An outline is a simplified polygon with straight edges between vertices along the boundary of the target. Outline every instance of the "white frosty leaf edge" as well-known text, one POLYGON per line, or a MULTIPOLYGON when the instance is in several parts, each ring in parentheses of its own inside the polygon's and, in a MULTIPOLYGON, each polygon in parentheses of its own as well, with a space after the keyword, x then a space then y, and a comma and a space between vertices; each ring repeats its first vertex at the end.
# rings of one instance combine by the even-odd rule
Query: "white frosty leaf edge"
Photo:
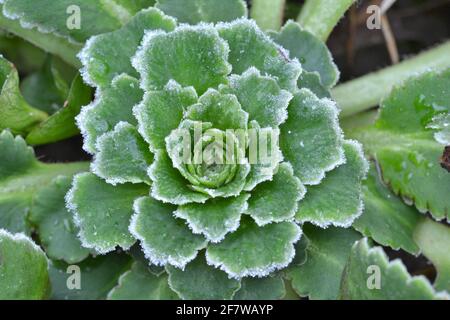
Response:
POLYGON ((31 249, 40 255, 44 257, 47 263, 47 269, 49 266, 49 260, 43 250, 29 237, 23 233, 16 233, 14 234, 9 232, 8 230, 0 228, 0 245, 2 241, 2 238, 7 238, 15 242, 22 243, 26 244, 27 246, 31 247, 31 249))
POLYGON ((131 218, 129 228, 130 233, 138 240, 140 241, 140 244, 146 258, 153 264, 157 266, 165 266, 167 263, 184 271, 186 265, 197 257, 199 251, 207 247, 207 239, 201 245, 194 249, 194 251, 191 255, 187 256, 176 256, 168 255, 158 251, 156 248, 153 248, 145 244, 145 237, 140 234, 137 229, 138 221, 140 214, 142 214, 140 211, 140 202, 147 198, 145 197, 140 197, 134 201, 133 205, 134 213, 131 218))
POLYGON ((292 222, 292 224, 296 229, 296 234, 293 239, 290 240, 291 243, 287 247, 285 251, 285 261, 278 263, 273 263, 267 266, 248 268, 243 269, 241 272, 237 273, 231 271, 229 267, 222 261, 219 258, 211 256, 209 250, 206 250, 206 260, 208 264, 217 268, 227 273, 229 277, 238 280, 245 277, 255 277, 262 278, 266 276, 275 271, 286 268, 290 264, 294 258, 296 253, 295 246, 294 246, 300 239, 302 235, 302 231, 300 227, 296 224, 292 222))

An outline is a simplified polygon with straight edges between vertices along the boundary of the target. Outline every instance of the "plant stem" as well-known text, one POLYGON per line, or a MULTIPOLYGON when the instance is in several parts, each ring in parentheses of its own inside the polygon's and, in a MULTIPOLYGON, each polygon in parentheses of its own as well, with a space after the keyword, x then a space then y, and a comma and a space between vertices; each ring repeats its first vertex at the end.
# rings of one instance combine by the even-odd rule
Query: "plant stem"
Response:
POLYGON ((273 30, 277 31, 281 28, 284 12, 285 0, 253 0, 250 14, 252 18, 256 21, 259 27, 264 30, 273 30))
POLYGON ((404 61, 398 64, 364 76, 340 85, 332 90, 332 96, 341 109, 341 116, 346 117, 361 112, 379 104, 382 99, 391 91, 394 86, 399 84, 408 78, 418 73, 422 73, 429 69, 443 70, 450 67, 450 41, 449 41, 412 58, 404 61))
POLYGON ((306 0, 304 5, 297 20, 303 27, 324 41, 326 40, 334 28, 345 13, 356 0, 306 0))
POLYGON ((82 66, 76 55, 81 49, 83 45, 71 43, 67 39, 50 34, 41 33, 35 29, 26 29, 21 26, 19 20, 11 20, 4 17, 1 13, 2 6, 0 4, 0 29, 4 29, 4 30, 22 38, 45 51, 60 57, 66 62, 78 69, 82 66))

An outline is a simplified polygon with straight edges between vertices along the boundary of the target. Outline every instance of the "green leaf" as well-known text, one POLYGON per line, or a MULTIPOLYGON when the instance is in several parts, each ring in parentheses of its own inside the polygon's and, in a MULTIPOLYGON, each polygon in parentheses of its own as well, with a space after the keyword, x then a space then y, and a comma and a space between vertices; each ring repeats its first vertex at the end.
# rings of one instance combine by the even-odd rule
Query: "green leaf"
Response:
POLYGON ((66 101, 65 102, 63 107, 44 121, 32 129, 27 136, 26 139, 29 144, 38 145, 50 143, 59 141, 73 136, 79 134, 79 130, 75 123, 75 117, 79 114, 81 107, 89 103, 92 97, 92 89, 83 84, 80 76, 78 74, 73 81, 66 101))
POLYGON ((442 219, 448 216, 450 205, 449 197, 450 191, 450 177, 445 169, 441 168, 439 161, 443 147, 433 138, 436 131, 428 127, 436 116, 450 113, 450 93, 448 89, 450 85, 450 69, 440 73, 431 71, 410 79, 401 86, 394 89, 388 98, 384 101, 377 121, 374 126, 355 130, 349 133, 364 143, 369 154, 374 157, 381 167, 384 181, 398 194, 408 201, 413 202, 420 212, 425 212, 429 211, 435 219, 442 219))
POLYGON ((423 217, 414 207, 408 206, 399 198, 382 182, 381 173, 379 173, 372 162, 367 179, 363 184, 364 200, 365 208, 363 214, 353 223, 353 227, 367 237, 373 238, 376 242, 385 246, 389 246, 395 250, 402 249, 416 256, 419 252, 419 248, 413 238, 413 234, 418 224, 422 221, 423 217))
POLYGON ((262 277, 267 275, 276 270, 284 268, 291 262, 294 257, 295 251, 293 245, 300 239, 301 233, 301 229, 295 224, 291 222, 274 223, 260 227, 249 218, 245 219, 243 218, 239 229, 235 232, 227 236, 222 242, 209 245, 206 253, 207 263, 225 271, 229 276, 237 279, 248 276, 257 277, 262 277))
POLYGON ((229 278, 227 274, 205 263, 204 255, 202 254, 186 266, 185 270, 181 270, 170 266, 166 267, 169 277, 169 285, 183 300, 227 300, 232 298, 234 294, 240 287, 239 281, 229 278))
POLYGON ((247 70, 243 75, 231 75, 229 79, 229 84, 220 87, 221 93, 233 94, 236 96, 243 110, 247 112, 250 121, 255 120, 262 127, 271 127, 276 128, 282 123, 286 121, 287 115, 287 109, 292 96, 290 92, 281 89, 273 77, 267 76, 262 76, 258 70, 252 67, 247 70))
POLYGON ((0 111, 2 115, 0 118, 0 130, 9 129, 16 134, 23 134, 28 132, 31 128, 47 118, 48 115, 44 112, 30 106, 24 99, 19 90, 19 77, 16 68, 9 62, 0 55, 0 111))
POLYGON ((217 25, 220 36, 226 40, 230 48, 229 59, 234 74, 241 74, 248 70, 251 66, 259 70, 263 74, 268 74, 276 79, 281 88, 293 92, 297 89, 297 80, 302 71, 300 63, 296 60, 289 60, 287 52, 275 43, 263 32, 259 29, 254 21, 245 19, 241 19, 228 23, 221 23, 217 25))
POLYGON ((306 88, 312 91, 317 97, 322 98, 331 98, 331 94, 329 90, 322 85, 320 75, 318 72, 311 72, 303 71, 298 80, 298 87, 301 88, 306 88))
POLYGON ((192 203, 180 206, 177 209, 173 214, 177 217, 186 220, 187 224, 194 234, 203 234, 210 242, 221 242, 227 233, 234 232, 239 226, 242 213, 246 212, 248 205, 247 200, 251 196, 247 194, 243 194, 239 196, 228 198, 219 198, 211 199, 202 204, 192 203))
POLYGON ((157 0, 156 7, 160 9, 169 15, 177 18, 178 21, 182 23, 196 24, 202 22, 210 22, 214 23, 222 21, 231 21, 241 17, 247 17, 247 8, 246 3, 242 0, 229 0, 225 1, 219 0, 191 0, 187 1, 183 0, 157 0))
POLYGON ((254 189, 248 202, 248 209, 246 213, 250 215, 260 227, 274 222, 292 221, 298 209, 298 202, 305 196, 306 189, 297 177, 294 176, 292 166, 288 163, 282 163, 279 167, 277 173, 273 176, 273 180, 260 184, 254 189))
POLYGON ((138 121, 138 129, 140 133, 149 144, 152 150, 165 149, 166 146, 165 139, 173 130, 177 128, 187 107, 196 103, 198 99, 196 92, 192 87, 184 88, 174 81, 169 81, 163 90, 146 92, 141 103, 134 108, 133 112, 138 121))
POLYGON ((310 222, 325 229, 330 225, 341 227, 348 227, 362 214, 364 206, 363 202, 362 185, 362 181, 365 177, 368 170, 368 164, 363 154, 362 147, 358 142, 346 140, 344 143, 346 162, 334 170, 328 173, 324 180, 318 185, 308 188, 308 192, 304 200, 300 203, 298 212, 295 217, 298 222, 310 222))
POLYGON ((52 292, 51 299, 56 300, 92 300, 105 299, 108 293, 117 283, 119 278, 125 271, 129 270, 131 264, 131 260, 129 256, 125 254, 110 253, 110 254, 91 257, 76 265, 68 265, 62 262, 52 261, 49 271, 52 288, 52 292), (79 289, 75 285, 77 284, 76 277, 79 276, 79 289))
POLYGON ((70 211, 69 213, 65 206, 64 196, 70 188, 72 179, 65 176, 59 176, 54 179, 50 185, 43 188, 37 193, 33 200, 33 205, 30 216, 30 221, 37 226, 37 231, 42 244, 49 258, 59 260, 63 260, 69 263, 76 263, 85 259, 89 254, 89 250, 85 248, 81 247, 81 243, 77 237, 78 230, 75 226, 70 211))
POLYGON ((136 239, 141 240, 141 245, 146 257, 154 264, 159 265, 163 265, 170 264, 179 268, 184 268, 187 263, 191 261, 196 257, 199 250, 205 248, 207 241, 202 237, 198 235, 194 235, 185 224, 183 220, 175 218, 173 214, 176 209, 173 205, 163 203, 149 197, 141 197, 135 201, 134 206, 135 215, 133 215, 129 229, 136 239))
MULTIPOLYGON (((296 292, 301 296, 307 296, 311 299, 318 299, 322 300, 329 299, 338 299, 341 277, 352 248, 353 243, 362 237, 352 229, 346 229, 331 227, 325 230, 309 225, 304 225, 305 238, 307 238, 306 254, 307 258, 305 262, 298 265, 290 267, 287 275, 292 281, 292 285, 296 292)), ((362 281, 360 285, 365 285, 362 281)))
POLYGON ((216 30, 206 25, 190 26, 184 25, 169 33, 165 33, 160 30, 146 32, 141 46, 133 59, 132 64, 141 76, 141 88, 156 90, 162 89, 171 79, 183 86, 193 86, 201 96, 208 88, 214 88, 221 84, 226 82, 226 77, 231 71, 231 67, 228 63, 228 47, 225 41, 219 37, 216 30))
POLYGON ((148 146, 135 127, 126 122, 120 122, 115 126, 114 130, 103 135, 97 140, 97 153, 91 166, 92 172, 104 179, 108 183, 113 185, 127 183, 127 182, 136 183, 145 183, 150 184, 150 179, 147 174, 147 170, 153 159, 153 156, 148 149, 148 146))
POLYGON ((251 5, 251 10, 250 14, 251 18, 255 20, 260 28, 263 30, 279 30, 281 26, 284 15, 286 0, 252 0, 251 5))
POLYGON ((241 280, 241 288, 236 293, 233 300, 277 300, 281 299, 286 295, 286 291, 284 282, 281 276, 276 275, 274 276, 270 276, 263 278, 245 278, 241 280))
POLYGON ((303 69, 309 72, 317 72, 320 74, 321 82, 328 90, 337 83, 339 76, 339 72, 337 66, 334 64, 332 56, 324 42, 323 42, 308 31, 302 29, 298 23, 289 20, 283 27, 279 33, 273 32, 270 34, 274 41, 289 51, 291 58, 296 58, 301 62, 303 69))
POLYGON ((414 277, 410 276, 402 262, 398 259, 390 263, 388 258, 381 247, 370 248, 366 237, 353 245, 350 256, 344 271, 339 295, 340 299, 353 300, 420 300, 443 299, 449 299, 448 295, 443 293, 439 294, 435 292, 433 288, 424 276, 418 276, 414 277), (375 277, 379 277, 380 281, 379 286, 378 285, 375 277))
POLYGON ((0 300, 27 300, 44 299, 48 296, 49 290, 48 261, 43 251, 29 238, 22 234, 12 234, 0 228, 0 300))
POLYGON ((97 138, 103 134, 113 130, 116 125, 121 121, 125 121, 131 124, 136 124, 136 120, 133 115, 132 108, 142 100, 143 93, 139 86, 138 80, 132 77, 122 74, 113 79, 112 86, 104 89, 98 87, 95 101, 89 105, 82 108, 80 113, 76 118, 77 124, 83 136, 83 149, 92 154, 96 153, 96 144, 97 138))
POLYGON ((92 248, 102 254, 115 250, 116 246, 121 246, 124 250, 130 248, 135 242, 135 240, 127 229, 133 212, 133 203, 135 199, 148 193, 148 186, 144 184, 126 184, 115 186, 108 184, 98 177, 91 173, 83 173, 75 176, 72 187, 67 194, 66 199, 69 210, 73 212, 75 222, 80 229, 79 236, 83 246, 87 248, 92 248))
POLYGON ((85 81, 93 86, 106 87, 110 85, 112 80, 119 74, 125 73, 134 77, 138 77, 136 70, 132 67, 130 57, 132 57, 138 48, 146 30, 161 30, 170 31, 175 28, 176 24, 174 19, 165 15, 160 11, 153 8, 149 8, 140 12, 128 23, 120 29, 112 32, 92 37, 87 43, 79 55, 83 65, 82 73, 85 81))
POLYGON ((69 90, 67 83, 62 78, 59 72, 55 66, 51 56, 48 55, 41 69, 25 78, 21 84, 21 91, 26 101, 31 105, 49 114, 55 113, 57 111, 63 106, 65 98, 67 97, 69 90))
POLYGON ((286 161, 290 162, 293 166, 295 175, 306 185, 314 185, 319 184, 325 176, 325 173, 332 170, 344 162, 343 136, 338 121, 338 111, 335 103, 327 99, 318 99, 312 92, 307 89, 301 89, 294 97, 289 106, 288 111, 289 116, 287 121, 281 127, 280 146, 286 161))
POLYGON ((429 219, 423 219, 414 232, 414 238, 423 254, 425 256, 433 263, 437 270, 437 276, 434 285, 437 290, 445 290, 450 293, 450 257, 448 253, 448 249, 450 245, 450 228, 443 224, 437 223, 429 219))
POLYGON ((179 299, 178 295, 169 287, 168 280, 168 275, 164 273, 156 275, 149 271, 148 267, 140 262, 134 262, 130 270, 127 271, 120 276, 117 286, 112 289, 108 294, 108 300, 174 300, 179 299))

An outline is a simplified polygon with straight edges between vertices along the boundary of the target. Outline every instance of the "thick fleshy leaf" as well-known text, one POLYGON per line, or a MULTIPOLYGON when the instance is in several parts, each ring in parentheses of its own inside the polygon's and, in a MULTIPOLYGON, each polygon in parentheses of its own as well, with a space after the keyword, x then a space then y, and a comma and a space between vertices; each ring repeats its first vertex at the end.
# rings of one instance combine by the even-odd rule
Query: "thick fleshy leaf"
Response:
POLYGON ((227 300, 232 298, 234 294, 240 287, 239 281, 229 278, 226 273, 206 264, 203 253, 185 267, 184 271, 170 266, 166 267, 169 277, 169 285, 183 300, 227 300))
POLYGON ((142 44, 132 62, 134 66, 141 76, 141 87, 147 90, 151 89, 155 90, 162 89, 170 80, 174 80, 184 87, 193 86, 200 96, 209 88, 214 88, 221 84, 226 82, 226 77, 231 70, 231 66, 227 62, 229 49, 226 42, 220 38, 217 32, 212 26, 202 24, 197 26, 182 26, 171 32, 167 33, 160 31, 150 31, 145 34, 142 44))
POLYGON ((97 89, 96 98, 94 102, 87 106, 82 108, 80 113, 76 118, 77 124, 83 136, 83 149, 93 155, 96 151, 96 141, 99 136, 114 129, 117 123, 121 121, 125 121, 131 124, 136 124, 136 120, 133 115, 132 108, 142 100, 143 93, 139 86, 139 82, 135 78, 122 74, 113 79, 112 86, 104 89, 97 89))
POLYGON ((67 99, 65 101, 64 106, 53 114, 47 119, 32 129, 26 138, 27 142, 34 145, 40 145, 59 141, 73 136, 79 134, 79 130, 75 123, 75 118, 79 113, 82 107, 89 103, 92 99, 92 89, 85 85, 82 81, 81 77, 78 74, 73 80, 67 99))
POLYGON ((301 234, 301 229, 294 223, 290 222, 274 223, 260 227, 250 219, 243 217, 240 227, 237 231, 229 235, 221 242, 217 244, 210 244, 207 249, 206 256, 208 263, 225 271, 230 277, 239 278, 250 276, 255 277, 262 277, 267 275, 276 270, 284 268, 291 262, 294 257, 295 252, 294 245, 300 238, 301 234))
POLYGON ((222 21, 231 21, 244 16, 247 17, 247 8, 246 3, 242 0, 229 0, 225 1, 221 0, 192 0, 188 1, 182 0, 158 0, 156 6, 157 7, 169 15, 177 18, 178 21, 182 23, 196 24, 202 22, 210 22, 214 23, 222 21))
POLYGON ((217 28, 221 37, 227 41, 230 47, 229 60, 232 65, 233 74, 241 74, 248 70, 251 66, 259 70, 263 74, 268 74, 274 77, 278 82, 281 88, 293 92, 297 89, 297 81, 302 69, 300 63, 296 60, 289 60, 287 52, 271 40, 263 31, 259 29, 254 21, 245 19, 239 19, 229 23, 222 23, 218 24, 217 28))
POLYGON ((149 187, 143 184, 126 184, 115 186, 108 184, 93 174, 89 173, 83 173, 75 176, 72 187, 67 194, 66 199, 69 210, 73 212, 75 222, 80 229, 79 236, 84 247, 94 249, 100 253, 106 253, 114 250, 118 246, 127 249, 133 245, 135 240, 128 230, 129 221, 133 213, 133 203, 135 199, 148 193, 149 187))
POLYGON ((450 68, 440 73, 430 71, 410 79, 394 89, 388 98, 383 102, 379 117, 374 126, 348 132, 354 137, 364 143, 369 154, 374 157, 379 164, 383 175, 383 179, 393 190, 397 194, 401 195, 406 201, 414 203, 420 212, 430 212, 434 218, 439 220, 447 217, 450 209, 450 177, 447 171, 441 167, 439 159, 442 155, 443 146, 435 140, 434 135, 440 132, 433 129, 433 119, 440 115, 447 115, 450 111, 450 68))
POLYGON ((374 164, 372 164, 367 179, 363 184, 364 202, 365 206, 363 214, 353 223, 353 227, 365 236, 373 239, 378 243, 392 248, 397 250, 402 249, 416 256, 419 252, 419 248, 413 238, 413 233, 417 226, 424 218, 415 208, 407 205, 388 188, 382 181, 381 172, 378 172, 374 164))
POLYGON ((153 160, 153 156, 149 150, 148 146, 135 127, 126 122, 120 122, 115 126, 114 130, 103 135, 97 140, 97 153, 91 166, 92 172, 104 179, 108 183, 113 185, 127 183, 145 183, 150 184, 150 179, 147 174, 147 170, 153 160))
POLYGON ((124 73, 134 77, 138 77, 136 70, 132 67, 130 57, 132 57, 138 48, 146 30, 162 30, 169 31, 174 30, 176 23, 174 19, 165 15, 159 10, 151 8, 143 10, 133 17, 132 20, 120 29, 113 32, 92 37, 79 55, 84 67, 82 73, 85 81, 93 86, 108 87, 116 75, 124 73))
POLYGON ((184 268, 186 264, 194 259, 197 255, 198 251, 204 248, 207 243, 205 239, 198 235, 194 235, 185 224, 183 220, 175 218, 173 214, 176 209, 174 205, 165 204, 150 197, 141 197, 135 201, 134 206, 135 215, 133 215, 129 229, 136 239, 141 240, 141 245, 146 257, 154 264, 159 265, 163 265, 170 264, 179 268, 184 268))
POLYGON ((227 233, 234 232, 239 226, 241 215, 247 210, 248 206, 247 201, 250 196, 249 194, 243 194, 239 196, 228 198, 219 198, 211 199, 202 204, 193 203, 180 206, 177 209, 174 213, 176 217, 184 219, 194 234, 203 234, 210 242, 221 242, 227 233))
POLYGON ((0 300, 26 300, 45 299, 50 291, 48 269, 48 261, 43 251, 29 238, 22 234, 12 234, 0 228, 0 289, 0 300))
POLYGON ((345 268, 342 279, 339 298, 349 300, 420 300, 443 299, 449 299, 448 294, 437 294, 427 279, 423 276, 411 277, 401 261, 397 259, 391 263, 381 247, 377 247, 371 248, 366 237, 353 245, 350 256, 345 268))
POLYGON ((255 120, 262 127, 271 127, 276 128, 287 119, 287 109, 292 96, 290 92, 281 89, 273 77, 267 76, 262 76, 258 70, 252 67, 243 74, 230 76, 228 85, 221 86, 220 91, 223 93, 234 94, 237 98, 242 107, 242 109, 248 113, 250 121, 255 120))
POLYGON ((424 219, 417 227, 414 233, 414 240, 416 241, 422 252, 433 264, 437 270, 437 276, 435 280, 434 285, 437 290, 445 290, 450 293, 450 257, 448 253, 450 245, 450 227, 433 221, 430 219, 424 219))
POLYGON ((254 219, 256 223, 260 226, 275 222, 289 221, 293 220, 298 208, 298 202, 305 196, 306 189, 297 177, 294 176, 292 166, 288 163, 281 163, 277 172, 273 177, 272 181, 268 181, 258 185, 252 192, 249 201, 247 213, 254 219))
POLYGON ((340 227, 349 227, 362 213, 364 207, 362 189, 362 184, 368 170, 368 163, 364 156, 361 145, 357 142, 348 140, 344 142, 346 162, 333 171, 328 173, 324 180, 319 185, 308 187, 308 192, 304 200, 300 203, 298 212, 295 217, 298 222, 310 222, 323 228, 333 225, 340 227))
POLYGON ((248 114, 242 108, 236 97, 231 94, 223 94, 213 89, 208 89, 208 91, 199 98, 199 103, 188 108, 186 113, 185 118, 195 121, 207 122, 212 124, 212 128, 219 129, 224 131, 228 129, 246 129, 248 122, 248 114))
POLYGON ((192 190, 189 186, 189 181, 184 178, 172 164, 171 160, 165 151, 161 150, 155 153, 155 158, 153 163, 149 169, 149 175, 152 181, 151 194, 154 198, 167 203, 181 205, 194 202, 197 203, 204 203, 209 197, 208 195, 192 190))
POLYGON ((120 276, 129 269, 132 261, 128 255, 124 254, 111 253, 106 255, 101 255, 94 258, 90 257, 79 264, 73 265, 68 265, 62 262, 52 261, 49 272, 52 289, 51 299, 56 300, 92 300, 105 299, 108 293, 117 283, 120 276), (79 284, 79 288, 77 288, 76 284, 79 284))
POLYGON ((127 271, 120 276, 117 286, 112 289, 108 294, 108 300, 174 300, 179 299, 178 295, 169 287, 168 280, 168 275, 165 273, 158 275, 153 274, 146 265, 140 262, 134 262, 130 270, 127 271))
POLYGON ((78 230, 75 226, 72 214, 66 209, 64 197, 71 185, 72 177, 60 176, 53 180, 50 185, 41 189, 36 195, 33 200, 33 205, 30 216, 30 221, 37 226, 37 231, 42 245, 45 249, 47 256, 52 259, 63 260, 69 263, 76 263, 86 258, 89 254, 89 250, 81 246, 81 242, 77 237, 78 230))
POLYGON ((304 225, 304 232, 307 239, 306 254, 307 258, 305 262, 299 265, 291 267, 287 275, 292 281, 292 285, 296 292, 301 296, 307 296, 311 299, 337 299, 339 292, 341 277, 354 242, 362 238, 358 233, 351 229, 346 229, 331 227, 325 230, 320 229, 311 225, 304 225))
POLYGON ((294 97, 289 106, 288 111, 289 116, 287 121, 281 127, 280 145, 286 161, 290 162, 293 166, 295 175, 306 185, 311 185, 320 184, 326 173, 345 161, 343 146, 343 141, 342 132, 339 126, 338 119, 338 110, 335 103, 330 100, 317 98, 312 92, 307 89, 301 89, 294 97))
POLYGON ((31 130, 31 128, 47 118, 47 114, 40 110, 31 107, 25 100, 19 90, 19 78, 18 73, 14 66, 0 55, 0 111, 2 116, 0 118, 0 130, 9 129, 16 134, 24 134, 31 130))
POLYGON ((311 33, 302 29, 298 23, 292 21, 288 21, 279 33, 274 32, 270 33, 274 41, 289 51, 291 58, 297 58, 301 63, 303 68, 309 72, 318 72, 322 83, 328 90, 335 85, 339 77, 339 72, 336 65, 334 63, 330 53, 324 42, 317 38, 311 33))
POLYGON ((165 138, 169 135, 171 131, 177 128, 181 121, 184 113, 187 108, 197 102, 198 98, 195 91, 192 87, 182 88, 179 84, 174 81, 169 81, 163 90, 146 92, 141 103, 134 108, 133 112, 138 122, 138 129, 140 133, 149 144, 152 150, 165 149, 165 138))
POLYGON ((284 282, 281 276, 276 275, 274 276, 270 276, 263 278, 245 278, 241 280, 241 287, 239 291, 234 295, 234 300, 277 300, 281 299, 286 295, 286 291, 284 282))

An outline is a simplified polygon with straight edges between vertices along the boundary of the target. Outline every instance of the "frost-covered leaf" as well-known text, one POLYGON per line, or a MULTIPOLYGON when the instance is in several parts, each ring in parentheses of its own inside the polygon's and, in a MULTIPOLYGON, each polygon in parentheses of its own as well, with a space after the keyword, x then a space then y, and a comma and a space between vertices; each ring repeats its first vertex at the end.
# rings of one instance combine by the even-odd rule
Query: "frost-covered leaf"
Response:
POLYGON ((80 229, 79 236, 83 246, 87 248, 92 248, 101 253, 106 253, 115 250, 116 245, 128 250, 136 241, 127 229, 133 212, 133 203, 135 198, 148 194, 149 188, 146 184, 125 184, 114 186, 108 184, 93 174, 89 173, 83 173, 75 176, 72 187, 67 194, 66 199, 69 210, 73 212, 75 222, 80 229))
POLYGON ((132 18, 132 20, 120 29, 112 32, 92 37, 79 55, 80 59, 83 64, 83 76, 85 81, 94 86, 99 86, 103 88, 109 86, 114 77, 120 74, 125 73, 131 76, 138 77, 136 70, 132 67, 130 57, 132 57, 138 48, 146 30, 161 30, 170 31, 174 29, 176 24, 173 18, 166 16, 161 11, 151 8, 142 11, 132 18))
POLYGON ((411 277, 401 261, 397 260, 390 262, 388 258, 381 247, 370 248, 367 237, 354 244, 343 274, 339 296, 340 299, 353 300, 416 300, 449 299, 448 295, 436 293, 432 286, 424 276, 411 277))
POLYGON ((225 271, 230 276, 234 278, 239 278, 249 276, 255 276, 262 277, 267 275, 276 270, 284 268, 291 262, 294 257, 294 244, 300 239, 301 233, 301 229, 294 223, 290 222, 274 223, 261 227, 250 219, 243 217, 239 229, 235 232, 227 236, 222 242, 215 244, 210 244, 207 249, 206 256, 208 264, 212 265, 225 271))
POLYGON ((437 290, 445 290, 450 293, 450 258, 449 254, 450 240, 450 227, 446 225, 434 222, 430 219, 423 219, 414 232, 414 238, 423 254, 432 262, 437 270, 437 276, 435 280, 434 285, 437 290))
POLYGON ((73 80, 67 99, 64 103, 63 107, 57 111, 30 131, 26 138, 27 142, 34 145, 51 143, 65 139, 80 133, 75 123, 75 117, 79 114, 81 107, 89 103, 92 97, 92 90, 83 83, 80 76, 78 74, 73 80))
POLYGON ((248 209, 246 213, 250 215, 255 221, 260 226, 275 222, 289 221, 293 220, 298 208, 298 202, 305 196, 306 189, 298 178, 294 176, 292 167, 288 162, 280 164, 276 173, 271 181, 267 181, 258 185, 252 192, 248 204, 248 209))
POLYGON ((0 300, 26 300, 45 299, 48 295, 50 289, 49 285, 48 262, 44 253, 31 239, 20 233, 16 234, 12 234, 0 228, 0 300))
POLYGON ((180 206, 178 208, 174 213, 176 217, 184 219, 193 233, 202 234, 211 242, 221 242, 227 233, 234 232, 239 226, 242 213, 246 212, 248 206, 247 201, 250 196, 249 194, 243 194, 239 196, 228 198, 219 198, 211 199, 202 204, 192 203, 180 206))
POLYGON ((185 224, 183 220, 175 218, 173 214, 176 209, 173 205, 163 203, 149 197, 141 197, 134 202, 134 207, 135 215, 133 215, 129 229, 135 238, 141 241, 141 245, 146 257, 154 264, 159 265, 163 265, 170 264, 179 268, 184 268, 186 264, 195 258, 199 250, 203 249, 206 245, 206 240, 201 236, 193 234, 185 224))
POLYGON ((303 71, 298 80, 298 87, 301 88, 306 88, 311 90, 317 97, 322 98, 331 98, 331 94, 329 90, 323 86, 321 82, 320 75, 318 72, 309 72, 303 71))
POLYGON ((303 30, 298 23, 289 20, 279 32, 271 32, 270 34, 274 41, 289 51, 291 58, 297 58, 301 63, 303 68, 309 72, 318 72, 322 83, 328 90, 335 85, 339 77, 339 72, 325 43, 306 30, 303 30))
POLYGON ((0 120, 0 130, 9 129, 16 134, 23 134, 28 132, 31 128, 47 118, 48 115, 44 112, 30 106, 23 97, 19 89, 19 77, 16 68, 0 54, 0 111, 1 115, 0 120))
POLYGON ((236 293, 233 300, 277 300, 281 299, 286 295, 286 291, 284 282, 282 277, 278 275, 274 275, 263 278, 245 278, 241 280, 241 288, 236 293))
POLYGON ((398 197, 382 182, 380 174, 372 163, 367 180, 363 183, 364 201, 365 208, 362 215, 353 223, 353 227, 365 236, 373 239, 378 243, 396 249, 402 249, 412 254, 419 254, 419 248, 413 238, 413 233, 417 226, 424 218, 415 208, 407 205, 398 197))
POLYGON ((343 137, 338 121, 338 111, 335 103, 327 99, 318 99, 312 92, 307 89, 301 89, 294 97, 289 106, 288 111, 289 116, 287 121, 281 127, 280 144, 285 160, 291 163, 294 169, 294 173, 306 185, 311 185, 319 184, 324 177, 325 173, 333 169, 344 162, 343 137))
POLYGON ((167 274, 163 272, 162 274, 158 275, 153 274, 145 264, 135 261, 132 265, 131 269, 122 274, 119 279, 118 283, 108 294, 108 300, 174 300, 179 299, 178 295, 169 287, 167 274))
POLYGON ((121 121, 125 121, 131 124, 136 124, 136 120, 133 115, 132 108, 142 100, 143 93, 139 86, 138 80, 125 74, 115 77, 110 87, 97 89, 96 98, 94 102, 89 105, 82 108, 80 113, 76 118, 77 124, 84 138, 84 142, 83 146, 84 150, 92 154, 96 153, 96 141, 99 136, 114 129, 115 126, 121 121))
POLYGON ((227 300, 232 298, 234 294, 240 287, 240 282, 234 279, 230 279, 226 273, 206 264, 204 255, 200 254, 195 260, 188 264, 184 270, 179 269, 169 266, 166 267, 169 277, 169 285, 183 300, 227 300))
POLYGON ((262 76, 256 68, 251 68, 241 75, 232 75, 230 76, 228 85, 221 86, 220 91, 224 93, 234 94, 237 98, 242 107, 242 109, 248 113, 250 121, 255 120, 262 127, 271 127, 276 128, 287 119, 287 109, 292 96, 290 92, 281 89, 273 77, 267 76, 262 76))
POLYGON ((307 296, 311 299, 337 299, 339 292, 341 277, 352 247, 355 241, 359 240, 361 237, 358 233, 351 229, 346 229, 331 227, 325 230, 309 225, 305 225, 304 228, 305 237, 308 239, 306 249, 307 261, 297 266, 291 267, 288 273, 288 277, 292 280, 292 286, 300 296, 307 296))
POLYGON ((251 66, 259 70, 263 74, 268 74, 274 77, 278 82, 281 88, 293 92, 297 87, 297 80, 302 70, 300 63, 296 60, 289 60, 286 51, 276 44, 256 26, 255 21, 244 19, 239 19, 229 23, 222 23, 218 24, 217 28, 221 37, 227 41, 230 49, 229 60, 232 66, 232 70, 234 74, 241 74, 248 70, 251 66))
POLYGON ((153 156, 149 150, 148 146, 135 127, 125 122, 120 122, 115 126, 114 130, 103 135, 97 140, 97 153, 92 164, 91 169, 95 174, 104 179, 108 183, 115 185, 129 182, 134 183, 145 183, 150 184, 150 179, 147 174, 147 169, 153 160, 153 156))
POLYGON ((450 177, 447 171, 440 166, 440 158, 442 154, 443 146, 436 141, 434 137, 436 131, 429 127, 436 116, 450 114, 450 68, 440 73, 430 71, 410 79, 394 89, 388 98, 384 100, 378 119, 374 125, 367 128, 356 130, 350 134, 364 143, 369 154, 373 156, 380 165, 384 181, 392 188, 395 193, 400 195, 409 202, 413 202, 420 212, 429 211, 435 219, 443 219, 448 216, 450 205, 449 197, 450 191, 450 177))
POLYGON ((155 90, 162 89, 170 80, 174 80, 184 87, 193 86, 200 96, 209 88, 214 88, 221 84, 226 82, 226 77, 231 70, 231 66, 227 63, 229 47, 226 43, 211 26, 201 24, 197 26, 182 26, 171 32, 165 34, 162 30, 146 32, 141 46, 132 61, 134 66, 141 76, 141 87, 155 90))
POLYGON ((69 263, 76 263, 86 258, 89 254, 89 250, 81 246, 81 243, 77 237, 78 230, 75 226, 72 215, 66 208, 64 198, 71 185, 72 177, 60 176, 54 179, 50 185, 43 188, 37 193, 33 200, 33 205, 30 216, 30 221, 37 226, 37 231, 42 245, 45 249, 47 256, 52 259, 63 260, 69 263))
POLYGON ((91 257, 75 265, 69 265, 62 262, 52 261, 49 270, 52 289, 51 299, 56 300, 90 300, 105 299, 108 293, 117 283, 120 276, 129 269, 132 261, 130 257, 126 254, 110 253, 110 254, 91 257), (79 283, 77 278, 79 275, 79 283), (79 269, 80 273, 77 273, 79 269))
POLYGON ((184 88, 174 81, 169 81, 163 90, 155 91, 148 91, 144 96, 142 102, 133 109, 134 114, 138 122, 138 128, 140 133, 149 144, 152 150, 165 149, 165 138, 169 135, 171 131, 177 128, 183 117, 183 114, 188 107, 196 103, 198 99, 196 92, 192 87, 184 88))
POLYGON ((247 16, 247 8, 246 3, 242 0, 187 0, 158 0, 156 6, 157 7, 169 15, 177 18, 178 22, 185 23, 196 24, 202 22, 210 22, 214 23, 222 21, 231 21, 244 16, 247 16))
POLYGON ((324 180, 318 185, 309 187, 304 200, 300 202, 298 211, 295 217, 298 222, 310 222, 323 228, 333 225, 340 227, 349 227, 354 221, 358 217, 362 214, 364 206, 363 202, 362 185, 362 180, 364 179, 368 169, 368 164, 363 154, 362 147, 358 142, 348 140, 344 142, 346 162, 333 171, 328 173, 324 180))

